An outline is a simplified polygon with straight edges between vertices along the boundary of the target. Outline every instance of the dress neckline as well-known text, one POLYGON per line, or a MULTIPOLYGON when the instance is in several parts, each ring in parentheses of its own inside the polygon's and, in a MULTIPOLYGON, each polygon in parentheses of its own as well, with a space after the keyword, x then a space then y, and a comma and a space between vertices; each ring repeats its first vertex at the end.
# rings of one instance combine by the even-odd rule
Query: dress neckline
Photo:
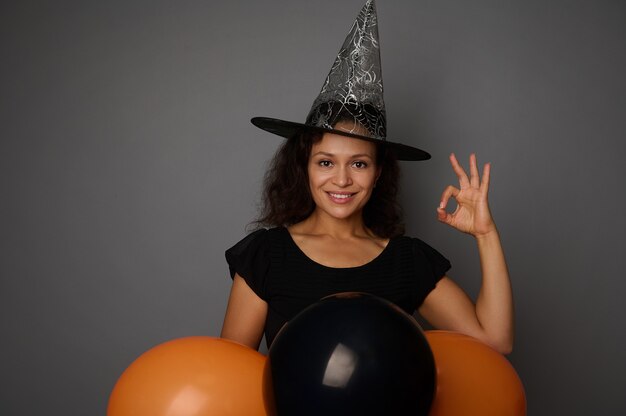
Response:
POLYGON ((350 267, 334 267, 322 264, 310 258, 298 245, 289 231, 286 227, 280 227, 286 235, 286 239, 300 255, 310 263, 322 268, 332 270, 356 270, 364 268, 369 266, 373 264, 378 261, 389 251, 390 247, 396 239, 390 238, 387 244, 379 254, 375 257, 369 261, 361 265, 350 267))

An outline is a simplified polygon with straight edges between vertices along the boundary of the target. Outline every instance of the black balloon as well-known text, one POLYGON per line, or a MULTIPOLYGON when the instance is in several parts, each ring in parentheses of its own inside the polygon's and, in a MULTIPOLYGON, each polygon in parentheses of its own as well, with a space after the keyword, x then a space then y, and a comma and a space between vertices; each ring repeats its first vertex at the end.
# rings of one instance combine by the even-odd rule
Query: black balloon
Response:
POLYGON ((360 293, 342 293, 325 298, 304 310, 282 328, 270 348, 265 371, 264 389, 269 413, 277 416, 384 415, 427 415, 434 396, 436 372, 432 353, 423 332, 414 319, 392 303, 372 295, 360 293))

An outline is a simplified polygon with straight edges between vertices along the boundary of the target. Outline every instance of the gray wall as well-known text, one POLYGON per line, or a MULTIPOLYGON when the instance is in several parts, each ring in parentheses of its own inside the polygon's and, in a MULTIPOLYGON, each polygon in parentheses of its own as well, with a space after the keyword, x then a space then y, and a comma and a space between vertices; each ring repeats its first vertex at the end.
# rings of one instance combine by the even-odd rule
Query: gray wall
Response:
MULTIPOLYGON (((118 376, 141 352, 168 339, 190 335, 219 335, 230 283, 222 251, 245 235, 245 226, 254 216, 262 173, 280 139, 254 128, 247 120, 256 114, 302 121, 362 1, 312 1, 275 0, 236 2, 86 2, 4 1, 0 7, 0 250, 0 415, 103 415, 109 394, 118 376)), ((531 415, 625 415, 626 358, 624 309, 625 221, 624 161, 626 154, 626 4, 622 1, 378 1, 390 137, 430 150, 435 158, 426 163, 404 164, 403 197, 409 233, 424 238, 453 260, 452 276, 473 296, 478 291, 479 269, 473 240, 436 223, 435 210, 441 190, 455 179, 446 160, 452 150, 465 159, 471 150, 493 165, 491 205, 503 238, 514 283, 517 317, 517 340, 511 359, 525 384, 531 415)))

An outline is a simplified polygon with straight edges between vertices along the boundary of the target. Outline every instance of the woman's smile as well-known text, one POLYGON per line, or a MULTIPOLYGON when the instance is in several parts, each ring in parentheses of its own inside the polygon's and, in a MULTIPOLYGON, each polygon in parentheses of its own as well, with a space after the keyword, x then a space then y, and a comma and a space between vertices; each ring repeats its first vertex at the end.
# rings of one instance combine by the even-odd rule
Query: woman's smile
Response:
POLYGON ((339 192, 327 192, 330 198, 334 203, 341 204, 345 204, 350 202, 353 200, 353 196, 357 194, 355 193, 339 192))

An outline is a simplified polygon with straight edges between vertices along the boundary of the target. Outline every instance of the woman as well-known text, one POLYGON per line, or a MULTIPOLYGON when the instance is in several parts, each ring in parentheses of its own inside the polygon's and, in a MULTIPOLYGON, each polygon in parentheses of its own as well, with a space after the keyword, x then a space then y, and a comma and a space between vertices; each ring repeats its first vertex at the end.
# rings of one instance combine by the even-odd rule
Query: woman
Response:
POLYGON ((450 161, 459 181, 459 187, 449 186, 443 193, 437 211, 438 220, 475 237, 478 246, 482 270, 482 284, 476 304, 445 274, 451 265, 442 255, 421 240, 404 236, 397 204, 398 166, 396 160, 422 160, 431 157, 422 150, 386 140, 385 115, 381 83, 375 84, 380 70, 375 13, 372 0, 367 2, 348 36, 304 124, 264 118, 253 119, 254 125, 288 138, 276 155, 266 178, 263 210, 259 223, 273 227, 252 233, 226 252, 233 282, 221 336, 257 349, 264 332, 269 346, 281 326, 310 304, 329 294, 346 291, 363 291, 389 299, 410 314, 416 310, 436 328, 456 331, 478 338, 502 353, 510 353, 513 342, 513 304, 509 277, 498 233, 488 207, 490 164, 485 165, 481 179, 475 155, 470 155, 469 176, 451 154, 450 161), (452 213, 445 211, 451 197, 457 201, 458 208, 452 213))

